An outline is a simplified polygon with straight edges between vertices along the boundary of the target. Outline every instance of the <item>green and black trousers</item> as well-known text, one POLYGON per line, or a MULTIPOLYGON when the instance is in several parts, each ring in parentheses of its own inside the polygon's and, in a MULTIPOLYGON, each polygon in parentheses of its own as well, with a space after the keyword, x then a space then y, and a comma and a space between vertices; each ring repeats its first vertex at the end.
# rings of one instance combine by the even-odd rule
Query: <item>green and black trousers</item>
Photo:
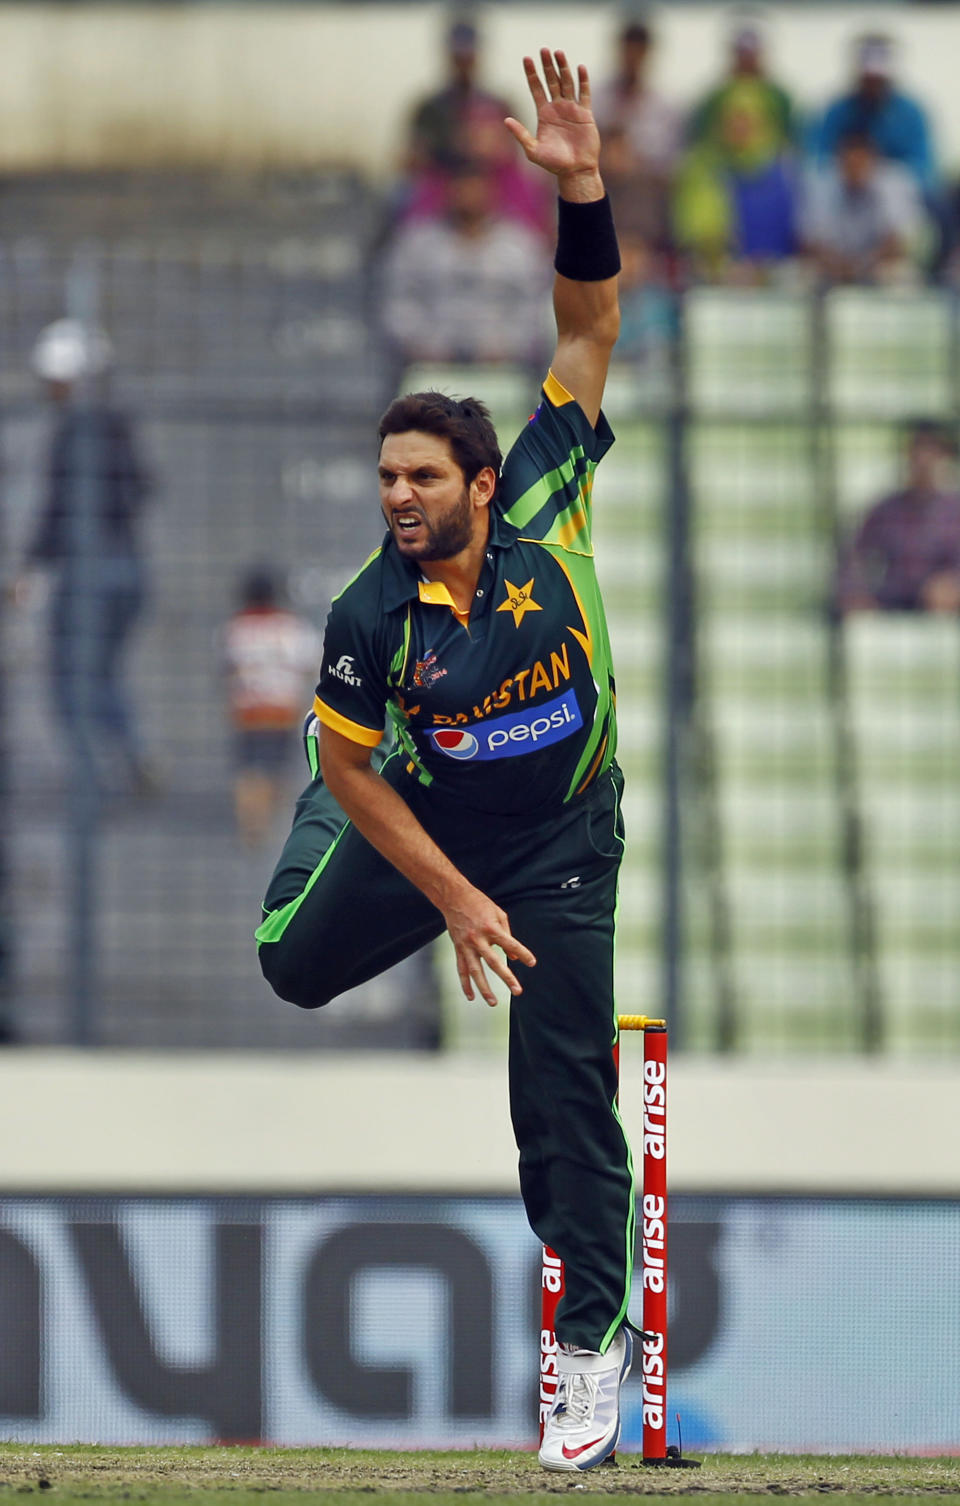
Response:
MULTIPOLYGON (((561 1341, 604 1352, 626 1317, 633 1258, 634 1200, 632 1162, 616 1104, 617 1078, 612 1052, 616 1031, 613 970, 618 875, 623 847, 619 770, 614 765, 582 795, 546 814, 500 816, 471 811, 421 785, 396 753, 380 769, 435 841, 467 878, 506 911, 512 931, 538 958, 534 969, 512 964, 524 991, 510 1002, 509 1077, 512 1122, 519 1151, 520 1186, 528 1218, 535 1234, 565 1261, 565 1292, 555 1323, 561 1341)), ((297 802, 293 826, 269 885, 258 935, 262 972, 278 996, 303 1008, 315 1008, 377 975, 444 932, 441 913, 360 835, 317 777, 297 802)))

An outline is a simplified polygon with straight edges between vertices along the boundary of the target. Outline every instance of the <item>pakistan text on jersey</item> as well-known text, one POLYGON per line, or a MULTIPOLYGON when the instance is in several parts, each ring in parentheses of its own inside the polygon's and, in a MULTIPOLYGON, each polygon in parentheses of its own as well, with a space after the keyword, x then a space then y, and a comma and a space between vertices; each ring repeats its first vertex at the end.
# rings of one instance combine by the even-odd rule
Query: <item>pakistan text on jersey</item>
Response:
POLYGON ((482 702, 473 706, 470 710, 450 715, 433 713, 433 723, 439 726, 464 726, 473 720, 481 720, 496 711, 505 710, 515 698, 522 703, 532 700, 539 691, 558 690, 561 684, 571 679, 568 643, 563 642, 559 651, 551 651, 548 661, 538 660, 532 665, 505 679, 497 689, 484 697, 482 702))

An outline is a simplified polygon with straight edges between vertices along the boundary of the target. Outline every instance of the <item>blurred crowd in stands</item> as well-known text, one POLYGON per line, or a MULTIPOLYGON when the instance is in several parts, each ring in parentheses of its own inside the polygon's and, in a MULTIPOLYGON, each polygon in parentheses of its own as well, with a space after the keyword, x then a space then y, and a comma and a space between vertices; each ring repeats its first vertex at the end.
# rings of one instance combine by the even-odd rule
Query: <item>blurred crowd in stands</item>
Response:
MULTIPOLYGON (((593 104, 603 143, 603 172, 615 210, 623 257, 621 357, 644 357, 670 331, 670 293, 696 283, 793 288, 838 283, 908 286, 958 275, 956 211, 940 175, 928 111, 900 86, 896 44, 877 32, 854 42, 849 87, 818 114, 805 118, 771 69, 762 22, 747 16, 731 26, 726 61, 713 87, 687 112, 662 95, 655 84, 656 37, 648 20, 634 17, 621 26, 610 74, 594 81, 593 104)), ((380 266, 384 331, 402 359, 541 361, 549 327, 543 304, 549 285, 553 203, 501 124, 512 105, 483 86, 482 41, 474 19, 452 22, 446 36, 446 77, 439 89, 416 104, 410 117, 402 173, 380 266)))
MULTIPOLYGON (((677 291, 699 284, 803 290, 839 284, 902 287, 960 280, 960 197, 953 203, 938 165, 929 112, 900 85, 896 44, 878 31, 853 41, 848 89, 817 113, 804 115, 771 69, 762 21, 742 13, 729 30, 726 59, 713 86, 686 112, 660 92, 654 82, 656 38, 649 20, 635 16, 620 26, 611 72, 593 83, 593 108, 601 132, 603 176, 614 207, 622 254, 620 358, 648 360, 671 340, 677 291)), ((506 361, 540 369, 547 358, 554 204, 539 175, 530 172, 502 122, 514 107, 483 85, 481 37, 474 19, 459 17, 446 32, 446 76, 440 88, 415 104, 409 118, 401 173, 382 247, 378 304, 384 334, 402 363, 506 361)), ((960 500, 953 469, 953 440, 939 425, 920 422, 907 427, 904 486, 874 503, 845 547, 834 588, 834 610, 960 611, 960 500)))

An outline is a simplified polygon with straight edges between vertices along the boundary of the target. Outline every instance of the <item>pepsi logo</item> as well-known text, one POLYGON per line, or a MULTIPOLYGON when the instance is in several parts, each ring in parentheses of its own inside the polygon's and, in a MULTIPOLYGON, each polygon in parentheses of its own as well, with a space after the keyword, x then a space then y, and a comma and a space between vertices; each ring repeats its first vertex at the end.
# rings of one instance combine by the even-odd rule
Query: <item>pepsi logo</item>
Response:
POLYGON ((479 746, 477 737, 472 732, 451 728, 442 728, 429 732, 437 749, 450 757, 461 760, 471 759, 476 755, 479 746))
POLYGON ((460 727, 449 726, 432 728, 427 731, 434 750, 451 759, 463 761, 471 760, 486 761, 518 756, 538 750, 569 737, 584 724, 574 690, 570 689, 557 698, 507 715, 460 727))

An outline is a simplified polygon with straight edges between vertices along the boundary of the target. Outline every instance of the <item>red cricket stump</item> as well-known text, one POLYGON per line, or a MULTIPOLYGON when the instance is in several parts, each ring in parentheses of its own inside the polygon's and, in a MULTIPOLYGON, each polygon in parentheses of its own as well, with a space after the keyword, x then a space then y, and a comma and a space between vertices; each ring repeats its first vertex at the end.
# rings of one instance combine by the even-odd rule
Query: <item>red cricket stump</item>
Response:
MULTIPOLYGON (((666 1153, 667 1103, 667 1030, 665 1021, 641 1015, 620 1015, 618 1029, 643 1032, 643 1118, 641 1219, 642 1249, 642 1455, 645 1465, 693 1465, 695 1461, 682 1459, 679 1448, 666 1446, 667 1392, 667 1240, 668 1225, 666 1153)), ((539 1408, 540 1440, 557 1391, 558 1379, 555 1321, 557 1307, 564 1290, 563 1262, 553 1250, 542 1246, 539 1408)), ((619 1038, 612 1049, 619 1073, 619 1038)))
POLYGON ((562 1260, 547 1245, 542 1246, 541 1291, 540 1373, 539 1388, 539 1438, 542 1443, 545 1424, 556 1395, 558 1379, 557 1343, 555 1329, 556 1309, 564 1290, 564 1273, 562 1260))
POLYGON ((663 1463, 667 1457, 666 1429, 667 1407, 667 1231, 668 1227, 666 1155, 667 1030, 661 1022, 650 1021, 644 1029, 643 1075, 642 1218, 642 1371, 642 1455, 645 1463, 663 1463))

